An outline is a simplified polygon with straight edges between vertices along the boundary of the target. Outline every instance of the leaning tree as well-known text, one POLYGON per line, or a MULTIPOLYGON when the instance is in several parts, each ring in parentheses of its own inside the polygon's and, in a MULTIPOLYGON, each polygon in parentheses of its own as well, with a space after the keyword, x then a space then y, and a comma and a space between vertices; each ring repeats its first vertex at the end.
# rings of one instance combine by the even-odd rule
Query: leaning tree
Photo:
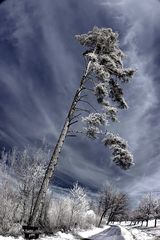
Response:
POLYGON ((75 93, 74 97, 65 120, 64 124, 54 149, 42 184, 32 213, 28 223, 30 225, 34 225, 39 220, 40 210, 44 202, 49 183, 52 176, 55 171, 55 168, 65 140, 68 135, 73 136, 79 133, 83 133, 91 139, 95 139, 99 138, 102 143, 111 150, 113 157, 113 161, 123 169, 128 169, 133 163, 133 158, 128 149, 126 141, 117 135, 107 131, 107 127, 110 122, 115 122, 117 119, 117 115, 118 109, 123 109, 127 108, 127 104, 123 96, 123 84, 127 83, 132 77, 134 73, 133 69, 123 67, 124 52, 119 48, 118 39, 118 34, 114 32, 109 28, 102 28, 94 27, 92 31, 90 31, 86 34, 78 35, 75 36, 82 46, 86 47, 85 51, 83 54, 86 64, 85 69, 78 88, 75 93), (76 129, 75 131, 72 127, 82 119, 84 126, 81 130, 76 129), (96 98, 88 97, 91 95, 96 98))

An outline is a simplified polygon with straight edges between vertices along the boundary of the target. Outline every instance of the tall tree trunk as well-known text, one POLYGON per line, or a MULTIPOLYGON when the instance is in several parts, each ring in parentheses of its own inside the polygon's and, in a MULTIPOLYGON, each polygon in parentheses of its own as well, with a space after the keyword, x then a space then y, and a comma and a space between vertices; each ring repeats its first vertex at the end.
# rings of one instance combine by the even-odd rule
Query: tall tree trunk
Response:
POLYGON ((73 115, 76 110, 76 106, 79 101, 79 99, 81 92, 84 88, 84 86, 83 86, 86 80, 90 70, 91 61, 87 64, 86 70, 80 82, 80 85, 74 96, 72 103, 65 121, 64 125, 62 129, 56 145, 54 149, 53 153, 44 177, 41 187, 36 200, 32 214, 29 219, 28 224, 29 225, 35 225, 38 220, 42 205, 43 205, 48 188, 49 183, 52 176, 55 171, 55 168, 57 164, 59 155, 61 151, 71 123, 73 115))
POLYGON ((112 219, 114 215, 115 214, 111 213, 108 218, 107 225, 109 225, 109 224, 112 219))
POLYGON ((154 227, 158 226, 157 225, 157 218, 155 218, 155 222, 154 227))
POLYGON ((31 215, 33 210, 34 204, 35 190, 33 185, 32 191, 31 200, 31 206, 30 208, 29 219, 31 215))
POLYGON ((99 227, 100 227, 103 217, 105 217, 106 213, 106 209, 102 214, 99 221, 98 226, 99 227))

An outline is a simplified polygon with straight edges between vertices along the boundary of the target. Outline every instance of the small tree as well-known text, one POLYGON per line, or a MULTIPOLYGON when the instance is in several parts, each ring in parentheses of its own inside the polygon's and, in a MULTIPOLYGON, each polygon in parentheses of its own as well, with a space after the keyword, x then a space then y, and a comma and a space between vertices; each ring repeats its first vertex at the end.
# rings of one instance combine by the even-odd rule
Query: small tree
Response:
POLYGON ((144 217, 144 213, 143 215, 142 211, 138 211, 141 209, 137 208, 139 209, 135 209, 129 213, 129 220, 131 221, 130 224, 131 226, 133 222, 134 225, 137 225, 135 224, 141 222, 141 227, 143 225, 144 217))
POLYGON ((160 219, 160 199, 158 198, 159 199, 155 199, 153 205, 153 214, 155 221, 154 227, 157 227, 157 219, 160 219))
POLYGON ((139 214, 143 220, 141 221, 144 221, 145 219, 146 223, 146 227, 148 227, 148 222, 152 217, 153 219, 154 213, 154 200, 151 194, 146 195, 144 198, 143 197, 139 204, 138 209, 139 214))
POLYGON ((105 184, 103 187, 101 192, 100 193, 98 204, 98 214, 100 215, 99 224, 98 222, 98 227, 100 226, 103 218, 104 218, 111 207, 114 200, 115 195, 115 191, 111 185, 109 184, 105 184))
POLYGON ((66 231, 75 229, 75 227, 80 228, 85 228, 86 226, 90 226, 95 223, 95 216, 94 212, 90 208, 90 200, 87 195, 84 189, 81 187, 76 183, 70 191, 69 193, 64 196, 61 196, 61 198, 52 198, 50 202, 50 206, 49 206, 47 215, 49 228, 53 230, 54 229, 66 231))
POLYGON ((127 194, 119 192, 117 192, 114 198, 108 215, 108 219, 107 224, 108 224, 112 221, 116 221, 114 220, 119 219, 119 222, 122 218, 122 216, 126 216, 128 209, 128 198, 127 194))
POLYGON ((0 234, 4 234, 3 235, 7 234, 15 222, 16 218, 15 216, 15 212, 17 208, 18 194, 17 189, 14 189, 11 180, 10 182, 9 179, 5 181, 0 185, 0 234))
POLYGON ((68 228, 74 227, 79 223, 82 227, 83 217, 89 209, 89 201, 84 189, 78 185, 78 183, 76 183, 75 185, 74 183, 73 190, 72 188, 70 192, 71 206, 71 213, 68 228))
POLYGON ((94 27, 92 31, 88 32, 87 34, 77 35, 76 38, 80 43, 88 49, 83 53, 86 63, 86 67, 78 88, 74 96, 71 106, 69 110, 63 127, 54 149, 42 184, 31 216, 29 220, 29 225, 34 225, 36 221, 39 217, 39 213, 44 201, 50 180, 55 170, 62 147, 67 135, 74 136, 79 133, 85 133, 89 138, 94 139, 101 137, 103 143, 111 149, 113 154, 113 161, 123 169, 128 169, 133 163, 133 158, 127 148, 127 143, 123 139, 116 135, 111 133, 106 134, 106 127, 109 122, 116 122, 118 109, 123 109, 127 108, 127 104, 123 96, 122 84, 127 83, 133 75, 134 71, 123 67, 123 61, 124 55, 118 44, 118 34, 113 32, 111 28, 102 28, 94 27), (81 131, 72 129, 73 124, 77 124, 81 115, 83 123, 84 121, 85 126, 81 131), (96 97, 97 101, 90 101, 88 97, 90 94, 96 97))
POLYGON ((44 176, 45 169, 44 166, 45 165, 39 164, 33 159, 33 163, 29 165, 24 169, 22 175, 20 176, 24 178, 21 179, 21 183, 19 187, 19 190, 21 198, 22 209, 21 222, 23 223, 27 223, 29 218, 32 213, 34 205, 39 189, 41 183, 44 176))
POLYGON ((107 216, 108 217, 107 224, 108 224, 112 221, 113 221, 117 218, 118 218, 122 215, 126 214, 126 213, 128 209, 128 199, 127 195, 116 190, 109 184, 105 184, 100 194, 99 201, 99 207, 100 219, 98 225, 99 226, 100 226, 103 218, 107 216))

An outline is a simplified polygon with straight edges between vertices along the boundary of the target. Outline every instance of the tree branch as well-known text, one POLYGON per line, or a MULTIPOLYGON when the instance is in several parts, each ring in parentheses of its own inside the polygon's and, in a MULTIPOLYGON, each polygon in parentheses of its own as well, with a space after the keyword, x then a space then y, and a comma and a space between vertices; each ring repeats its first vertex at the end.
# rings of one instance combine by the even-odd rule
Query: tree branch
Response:
POLYGON ((93 89, 87 88, 85 86, 85 90, 92 92, 94 92, 94 90, 93 89))
POLYGON ((82 113, 80 113, 76 115, 71 118, 70 121, 72 121, 74 119, 79 117, 82 113))
POLYGON ((84 134, 84 132, 83 131, 71 130, 72 131, 68 131, 68 133, 79 134, 84 134))
POLYGON ((79 108, 75 108, 76 111, 83 111, 89 113, 91 112, 87 109, 79 108))
POLYGON ((82 102, 87 103, 96 113, 97 111, 89 102, 84 100, 79 100, 82 102))
POLYGON ((78 136, 73 134, 70 134, 66 135, 66 137, 76 137, 78 136))
POLYGON ((80 98, 78 99, 80 99, 84 98, 88 96, 87 94, 80 96, 80 98))
POLYGON ((78 122, 78 120, 77 120, 73 122, 72 122, 68 125, 69 127, 74 124, 78 122))

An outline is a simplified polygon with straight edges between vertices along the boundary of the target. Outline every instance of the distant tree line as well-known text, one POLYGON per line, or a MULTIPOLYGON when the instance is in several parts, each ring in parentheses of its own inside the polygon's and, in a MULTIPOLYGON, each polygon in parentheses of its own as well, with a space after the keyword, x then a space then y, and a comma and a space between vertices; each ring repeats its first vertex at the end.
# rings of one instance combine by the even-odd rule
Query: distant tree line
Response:
POLYGON ((157 225, 157 220, 160 219, 160 198, 156 197, 152 197, 154 196, 150 193, 148 193, 142 198, 137 208, 129 213, 129 220, 131 221, 130 224, 131 225, 141 224, 142 227, 145 221, 146 225, 147 228, 148 226, 149 220, 154 220, 154 227, 158 226, 157 225))

